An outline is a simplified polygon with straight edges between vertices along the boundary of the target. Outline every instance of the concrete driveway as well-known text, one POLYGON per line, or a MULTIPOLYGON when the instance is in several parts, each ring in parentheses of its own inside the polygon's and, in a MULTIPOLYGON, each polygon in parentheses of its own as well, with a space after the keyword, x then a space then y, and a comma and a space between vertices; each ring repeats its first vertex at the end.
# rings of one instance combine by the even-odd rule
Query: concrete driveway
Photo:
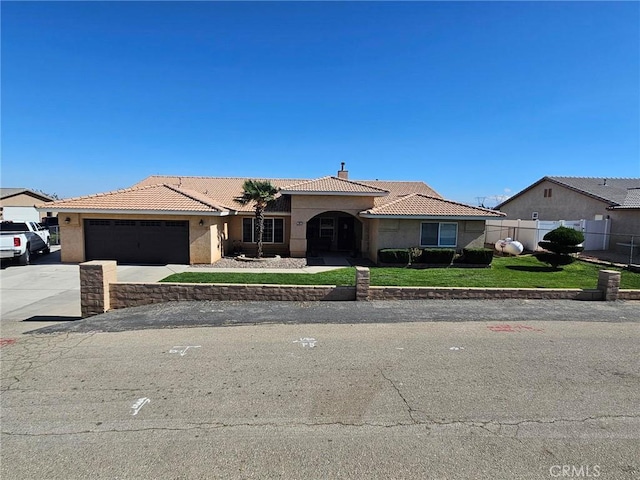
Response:
MULTIPOLYGON (((64 321, 72 320, 80 318, 80 289, 78 264, 63 264, 60 260, 60 247, 53 247, 51 254, 34 257, 31 265, 21 266, 10 264, 4 265, 0 272, 0 309, 2 336, 4 337, 64 321)), ((118 267, 118 279, 122 281, 157 281, 171 274, 185 270, 188 265, 147 266, 123 265, 118 267)))

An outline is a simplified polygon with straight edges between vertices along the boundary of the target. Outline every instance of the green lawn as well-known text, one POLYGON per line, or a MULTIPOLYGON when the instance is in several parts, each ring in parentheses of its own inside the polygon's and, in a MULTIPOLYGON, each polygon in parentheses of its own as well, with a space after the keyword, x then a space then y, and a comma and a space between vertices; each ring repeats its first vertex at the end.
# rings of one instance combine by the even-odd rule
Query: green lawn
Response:
MULTIPOLYGON (((530 256, 495 258, 491 268, 481 269, 455 268, 414 269, 406 268, 371 268, 371 286, 435 286, 478 287, 553 288, 596 288, 598 271, 604 267, 578 261, 560 270, 553 270, 530 256)), ((343 285, 352 286, 355 282, 355 268, 345 268, 317 274, 261 273, 228 273, 188 272, 172 275, 162 280, 164 282, 208 283, 275 284, 306 285, 343 285)), ((622 271, 622 289, 640 289, 640 274, 622 271)))

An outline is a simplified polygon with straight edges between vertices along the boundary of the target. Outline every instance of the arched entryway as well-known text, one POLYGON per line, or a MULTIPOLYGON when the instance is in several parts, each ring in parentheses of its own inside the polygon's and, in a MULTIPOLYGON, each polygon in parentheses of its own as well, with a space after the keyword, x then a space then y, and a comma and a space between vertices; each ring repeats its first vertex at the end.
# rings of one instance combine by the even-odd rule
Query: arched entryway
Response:
POLYGON ((360 220, 354 216, 348 213, 340 211, 328 211, 317 215, 307 221, 306 241, 307 239, 307 254, 311 256, 329 252, 335 252, 357 257, 361 252, 363 226, 360 220))

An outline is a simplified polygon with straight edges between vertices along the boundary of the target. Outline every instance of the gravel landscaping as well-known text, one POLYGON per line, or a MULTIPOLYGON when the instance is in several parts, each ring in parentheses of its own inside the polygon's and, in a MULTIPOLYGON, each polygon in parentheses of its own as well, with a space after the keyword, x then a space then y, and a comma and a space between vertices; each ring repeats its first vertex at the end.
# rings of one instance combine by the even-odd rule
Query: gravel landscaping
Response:
POLYGON ((230 268, 245 269, 249 268, 253 269, 262 268, 267 268, 271 269, 275 268, 290 269, 302 268, 307 266, 307 262, 306 258, 287 258, 273 259, 266 261, 255 262, 249 261, 239 261, 232 257, 226 257, 212 264, 207 264, 191 265, 194 267, 201 267, 230 268))

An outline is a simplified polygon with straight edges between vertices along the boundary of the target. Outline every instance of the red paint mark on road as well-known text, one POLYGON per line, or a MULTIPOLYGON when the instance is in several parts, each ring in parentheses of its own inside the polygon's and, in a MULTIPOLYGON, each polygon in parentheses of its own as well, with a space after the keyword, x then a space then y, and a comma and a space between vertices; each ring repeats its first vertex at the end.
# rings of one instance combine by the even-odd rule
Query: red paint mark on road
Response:
POLYGON ((493 332, 502 332, 515 333, 525 331, 544 332, 544 330, 525 325, 518 325, 503 324, 499 325, 490 325, 486 327, 493 332))
POLYGON ((0 347, 5 347, 3 346, 11 345, 16 343, 16 341, 15 339, 5 338, 0 338, 0 347))

